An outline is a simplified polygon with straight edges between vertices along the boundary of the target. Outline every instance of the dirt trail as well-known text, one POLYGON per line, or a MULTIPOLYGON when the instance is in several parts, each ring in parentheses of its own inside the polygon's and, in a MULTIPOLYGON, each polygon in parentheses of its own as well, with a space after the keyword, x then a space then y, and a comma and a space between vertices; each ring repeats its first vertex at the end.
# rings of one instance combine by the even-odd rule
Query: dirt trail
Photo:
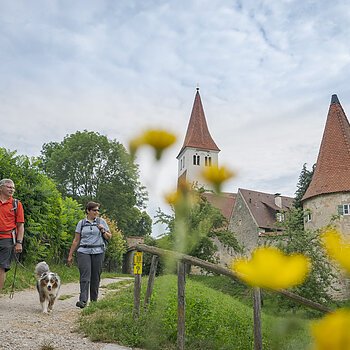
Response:
MULTIPOLYGON (((115 344, 95 343, 92 342, 81 334, 77 332, 77 320, 81 310, 74 305, 78 299, 79 289, 79 283, 69 283, 61 286, 60 295, 71 296, 64 300, 57 300, 52 313, 47 315, 41 312, 41 307, 36 289, 32 289, 19 292, 15 292, 13 299, 9 299, 9 295, 0 295, 0 349, 5 350, 15 350, 19 349, 40 350, 44 344, 50 345, 56 350, 76 350, 80 349, 89 350, 126 350, 131 348, 120 346, 115 344)), ((125 280, 127 277, 105 279, 101 280, 100 298, 102 298, 106 292, 105 285, 125 280)))

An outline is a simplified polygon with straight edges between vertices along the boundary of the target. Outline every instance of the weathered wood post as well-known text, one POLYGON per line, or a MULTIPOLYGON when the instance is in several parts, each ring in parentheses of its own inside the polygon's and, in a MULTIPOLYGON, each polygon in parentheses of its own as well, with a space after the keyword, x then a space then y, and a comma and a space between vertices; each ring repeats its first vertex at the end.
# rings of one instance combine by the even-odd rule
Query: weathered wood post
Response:
POLYGON ((134 252, 134 273, 135 277, 134 286, 134 305, 133 316, 134 318, 138 318, 140 314, 140 306, 141 286, 142 266, 142 252, 134 252))
POLYGON ((148 282, 145 299, 144 303, 144 307, 147 307, 150 301, 151 296, 153 289, 154 281, 158 264, 158 261, 159 259, 157 255, 153 255, 152 258, 148 282))
POLYGON ((253 288, 253 304, 254 324, 254 350, 262 350, 262 343, 261 322, 261 297, 260 288, 253 288))
POLYGON ((178 320, 178 324, 177 345, 177 349, 180 350, 184 350, 185 348, 185 274, 185 269, 186 265, 183 261, 179 261, 178 264, 178 320))

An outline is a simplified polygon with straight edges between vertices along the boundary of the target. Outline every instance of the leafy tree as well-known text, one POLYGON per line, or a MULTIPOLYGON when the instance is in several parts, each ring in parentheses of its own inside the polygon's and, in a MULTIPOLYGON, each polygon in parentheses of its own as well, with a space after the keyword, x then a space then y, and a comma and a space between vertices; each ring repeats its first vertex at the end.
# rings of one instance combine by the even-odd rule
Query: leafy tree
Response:
POLYGON ((67 248, 71 243, 72 237, 69 233, 73 232, 77 221, 81 217, 82 213, 81 207, 73 200, 69 201, 63 200, 53 181, 39 171, 38 166, 38 162, 25 156, 17 155, 15 151, 10 151, 0 148, 0 178, 10 178, 15 182, 16 188, 16 192, 15 197, 21 200, 25 213, 25 235, 22 259, 29 262, 33 262, 44 259, 62 261, 65 256, 67 248))
MULTIPOLYGON (((211 238, 217 237, 222 243, 233 248, 237 251, 241 249, 233 233, 227 229, 227 221, 218 209, 211 205, 209 201, 202 195, 203 189, 198 189, 199 198, 198 202, 189 209, 182 212, 180 220, 184 219, 186 223, 187 244, 185 248, 184 252, 188 254, 210 262, 216 262, 215 254, 218 249, 211 238)), ((164 224, 166 227, 165 237, 158 241, 158 245, 165 249, 177 250, 176 241, 176 223, 178 213, 173 210, 173 214, 165 214, 158 209, 156 222, 164 224)))
POLYGON ((126 241, 123 236, 120 230, 118 230, 117 223, 105 216, 103 216, 107 223, 109 227, 112 234, 112 237, 108 243, 107 248, 105 254, 105 265, 109 271, 118 269, 121 266, 122 262, 123 255, 126 251, 126 241))
POLYGON ((74 134, 67 135, 61 143, 53 142, 44 144, 41 153, 42 167, 45 173, 53 179, 64 197, 69 196, 84 205, 87 201, 92 200, 101 203, 102 209, 108 217, 118 222, 118 226, 126 236, 131 235, 145 235, 151 233, 150 217, 142 210, 147 199, 147 194, 144 187, 139 182, 138 168, 134 163, 122 144, 98 133, 85 130, 74 134))
MULTIPOLYGON (((295 253, 303 254, 309 258, 311 263, 311 271, 306 280, 303 284, 295 288, 295 292, 309 299, 322 303, 331 300, 330 292, 332 287, 332 282, 335 277, 330 263, 324 251, 318 230, 304 230, 304 214, 301 200, 303 197, 312 179, 314 168, 310 171, 307 168, 305 163, 300 174, 295 195, 295 207, 285 214, 285 221, 281 223, 284 231, 283 237, 271 238, 277 246, 288 254, 295 253)), ((290 306, 296 304, 286 303, 290 306)))
POLYGON ((308 170, 306 166, 306 163, 304 163, 302 170, 299 176, 298 184, 297 185, 297 189, 295 193, 295 199, 294 206, 297 208, 302 208, 302 204, 301 201, 307 189, 311 182, 314 171, 314 165, 312 169, 313 170, 308 170))
POLYGON ((318 230, 314 231, 304 229, 303 220, 304 216, 302 208, 293 208, 290 212, 285 215, 283 240, 278 239, 277 246, 288 254, 297 253, 303 254, 309 258, 311 263, 311 270, 305 282, 294 289, 296 293, 314 301, 322 303, 329 301, 331 297, 330 293, 333 279, 335 278, 332 268, 323 248, 318 230))

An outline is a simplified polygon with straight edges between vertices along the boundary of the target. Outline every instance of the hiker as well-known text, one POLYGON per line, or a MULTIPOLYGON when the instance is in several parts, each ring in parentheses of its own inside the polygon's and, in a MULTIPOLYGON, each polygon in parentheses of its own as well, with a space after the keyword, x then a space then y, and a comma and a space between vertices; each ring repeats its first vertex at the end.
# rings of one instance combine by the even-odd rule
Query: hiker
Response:
POLYGON ((103 219, 99 217, 99 210, 100 204, 92 201, 87 203, 85 211, 86 213, 86 218, 79 221, 76 227, 75 234, 68 256, 68 265, 73 264, 73 254, 77 249, 77 261, 80 274, 80 293, 79 300, 76 304, 77 307, 84 308, 87 304, 89 293, 90 290, 90 301, 96 301, 98 297, 100 278, 107 241, 112 237, 107 224, 103 219))
POLYGON ((14 182, 10 179, 2 179, 0 182, 0 290, 3 288, 7 271, 10 270, 12 260, 14 256, 14 253, 18 254, 22 252, 23 246, 22 248, 24 233, 24 214, 23 207, 20 201, 13 198, 15 187, 14 182))

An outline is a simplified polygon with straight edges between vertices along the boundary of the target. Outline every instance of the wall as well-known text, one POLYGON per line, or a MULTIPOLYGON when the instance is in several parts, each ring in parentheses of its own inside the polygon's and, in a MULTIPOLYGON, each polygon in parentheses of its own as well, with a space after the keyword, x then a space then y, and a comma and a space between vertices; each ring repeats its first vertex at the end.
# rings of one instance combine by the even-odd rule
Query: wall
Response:
POLYGON ((250 213, 250 212, 243 199, 239 191, 238 192, 233 212, 229 225, 229 230, 233 231, 238 241, 245 249, 245 253, 250 254, 252 250, 258 246, 258 228, 250 213))

